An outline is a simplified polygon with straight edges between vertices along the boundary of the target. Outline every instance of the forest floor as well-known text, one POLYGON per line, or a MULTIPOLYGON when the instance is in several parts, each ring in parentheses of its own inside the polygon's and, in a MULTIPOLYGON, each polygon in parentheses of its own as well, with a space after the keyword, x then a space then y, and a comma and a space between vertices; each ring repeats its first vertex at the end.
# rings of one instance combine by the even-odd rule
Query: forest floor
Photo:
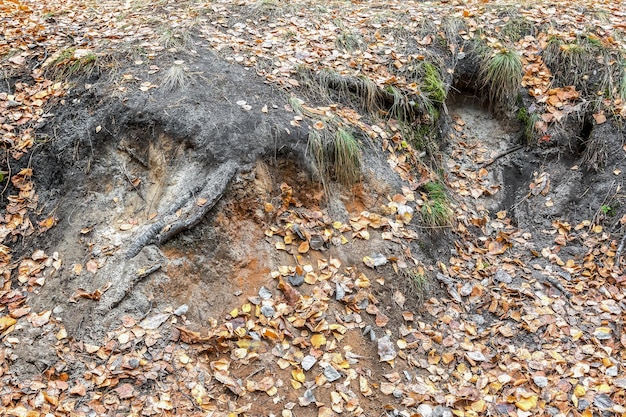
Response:
POLYGON ((626 196, 622 189, 626 172, 626 3, 611 1, 548 2, 472 1, 174 1, 0 0, 1 36, 0 129, 3 154, 0 158, 0 414, 8 416, 457 416, 626 416, 626 280, 622 258, 626 235, 626 196))

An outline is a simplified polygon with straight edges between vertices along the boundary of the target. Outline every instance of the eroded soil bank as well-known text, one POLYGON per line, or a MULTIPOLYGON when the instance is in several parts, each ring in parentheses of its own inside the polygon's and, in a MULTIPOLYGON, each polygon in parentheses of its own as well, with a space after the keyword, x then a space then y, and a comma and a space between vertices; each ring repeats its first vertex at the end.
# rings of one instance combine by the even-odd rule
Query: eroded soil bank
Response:
MULTIPOLYGON (((624 412, 625 281, 620 262, 624 231, 623 176, 626 171, 623 129, 617 117, 602 121, 585 109, 548 128, 538 137, 524 138, 527 121, 514 109, 492 104, 481 94, 480 71, 461 27, 448 27, 446 50, 424 34, 406 50, 434 44, 429 60, 443 66, 437 79, 445 100, 416 103, 400 91, 411 83, 381 86, 365 77, 340 73, 347 52, 333 55, 338 72, 280 70, 280 60, 263 56, 277 46, 274 38, 260 43, 257 67, 243 47, 254 30, 250 15, 232 13, 188 39, 189 53, 168 49, 164 57, 185 70, 185 82, 168 85, 153 64, 129 58, 119 70, 123 83, 116 85, 103 73, 74 78, 75 86, 57 100, 35 131, 43 140, 13 165, 8 194, 19 194, 25 206, 8 205, 4 217, 14 219, 37 207, 29 220, 33 233, 6 233, 5 285, 2 291, 1 410, 7 415, 130 415, 419 416, 484 415, 617 415, 624 412), (338 152, 328 151, 340 132, 349 132, 358 145, 358 181, 342 185, 338 152), (232 51, 220 43, 232 35, 239 39, 232 51), (328 159, 321 166, 317 151, 328 159), (319 136, 323 147, 311 146, 319 136)), ((395 69, 404 77, 410 62, 400 54, 373 75, 395 69)), ((406 39, 401 27, 378 31, 376 39, 406 39)), ((291 16, 294 34, 282 34, 284 42, 298 42, 299 15, 291 16)), ((569 105, 572 89, 560 89, 547 97, 558 97, 569 105)), ((274 26, 281 24, 284 15, 263 10, 274 26)), ((336 25, 342 43, 359 38, 336 25)), ((522 91, 518 107, 532 108, 522 91)), ((297 59, 310 60, 311 52, 297 51, 297 59)), ((211 14, 229 11, 214 3, 211 14)))

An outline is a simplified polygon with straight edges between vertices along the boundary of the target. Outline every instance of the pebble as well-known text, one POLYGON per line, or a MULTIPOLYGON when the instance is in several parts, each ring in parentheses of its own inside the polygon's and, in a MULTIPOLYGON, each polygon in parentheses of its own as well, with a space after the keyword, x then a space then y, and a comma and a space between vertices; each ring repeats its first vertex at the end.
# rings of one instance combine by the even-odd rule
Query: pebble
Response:
POLYGON ((288 280, 290 284, 294 287, 298 287, 301 286, 304 282, 304 275, 298 274, 293 275, 289 276, 288 280))
POLYGON ((453 417, 453 414, 451 409, 447 407, 444 407, 439 405, 434 408, 432 415, 432 417, 453 417))
POLYGON ((613 408, 615 404, 613 402, 611 398, 606 394, 598 394, 600 395, 596 395, 593 401, 594 405, 599 408, 603 410, 606 409, 613 408))
POLYGON ((311 249, 316 250, 318 251, 323 249, 324 247, 324 240, 322 236, 318 235, 315 235, 311 237, 309 244, 311 249))
POLYGON ((329 382, 333 382, 341 378, 341 374, 333 367, 329 365, 324 368, 324 375, 329 382))
POLYGON ((274 316, 275 312, 274 308, 271 306, 267 305, 263 305, 261 308, 261 312, 264 316, 268 318, 272 318, 274 316))
POLYGON ((587 399, 583 398, 582 398, 578 400, 578 407, 577 407, 579 411, 583 411, 590 407, 590 403, 587 399))
POLYGON ((189 309, 188 305, 184 304, 180 306, 174 311, 174 314, 177 316, 181 316, 187 313, 188 309, 189 309))
POLYGON ((304 371, 307 371, 311 369, 316 362, 317 361, 314 356, 308 355, 302 359, 301 365, 304 371))
POLYGON ((533 381, 537 387, 542 388, 546 387, 548 385, 548 381, 547 377, 543 376, 534 376, 532 377, 533 381))
POLYGON ((431 417, 433 413, 433 409, 430 405, 424 404, 420 404, 417 408, 417 413, 423 417, 431 417))
MULTIPOLYGON (((386 336, 378 339, 378 353, 381 361, 389 361, 395 359, 397 355, 394 346, 389 337, 390 336, 386 336)), ((369 333, 373 335, 373 331, 369 333)))
POLYGON ((506 272, 502 270, 498 270, 495 274, 494 278, 496 281, 508 284, 512 282, 512 277, 506 272))
POLYGON ((271 298, 272 296, 272 294, 266 287, 262 286, 259 291, 259 295, 263 300, 267 300, 271 298))
POLYGON ((335 296, 335 300, 338 301, 342 300, 345 296, 345 291, 343 287, 340 283, 336 283, 335 296))

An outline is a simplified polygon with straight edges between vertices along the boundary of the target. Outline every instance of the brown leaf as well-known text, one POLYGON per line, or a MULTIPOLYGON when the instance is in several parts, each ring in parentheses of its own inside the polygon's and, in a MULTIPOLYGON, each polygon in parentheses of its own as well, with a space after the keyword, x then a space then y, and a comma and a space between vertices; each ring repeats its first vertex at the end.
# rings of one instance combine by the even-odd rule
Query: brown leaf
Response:
POLYGON ((135 392, 133 387, 130 383, 126 383, 121 385, 113 390, 117 392, 120 399, 127 399, 131 398, 135 396, 135 392))

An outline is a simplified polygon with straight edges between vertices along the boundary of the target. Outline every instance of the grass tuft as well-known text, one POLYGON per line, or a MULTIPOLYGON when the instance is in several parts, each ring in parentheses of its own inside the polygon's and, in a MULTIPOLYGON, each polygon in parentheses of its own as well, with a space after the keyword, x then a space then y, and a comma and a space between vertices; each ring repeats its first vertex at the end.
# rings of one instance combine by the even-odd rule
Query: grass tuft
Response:
POLYGON ((52 74, 56 78, 66 78, 75 76, 82 77, 89 77, 96 67, 98 56, 94 53, 72 47, 61 51, 55 56, 45 63, 44 65, 52 74))
POLYGON ((521 57, 516 51, 504 48, 496 52, 483 61, 480 76, 483 81, 483 85, 487 90, 487 97, 491 106, 502 105, 509 108, 515 102, 519 92, 523 74, 523 69, 521 57))
POLYGON ((338 48, 351 52, 361 49, 363 49, 366 45, 359 33, 347 27, 340 21, 336 21, 337 26, 340 31, 336 39, 335 43, 338 48))
POLYGON ((361 167, 361 154, 359 144, 350 131, 340 128, 336 133, 334 144, 334 160, 333 162, 335 174, 337 181, 345 185, 351 185, 355 183, 360 179, 361 167))
POLYGON ((407 270, 402 270, 402 274, 406 280, 406 287, 405 291, 406 295, 416 300, 418 305, 420 306, 429 298, 433 288, 431 279, 430 279, 421 265, 416 268, 412 268, 407 270))
POLYGON ((605 45, 594 34, 579 35, 574 39, 566 41, 555 36, 550 38, 543 54, 543 60, 553 73, 556 86, 564 86, 573 85, 585 97, 598 98, 614 98, 622 96, 622 93, 626 94, 626 88, 622 77, 624 72, 619 64, 623 59, 619 50, 605 45))
POLYGON ((453 213, 449 205, 449 200, 443 184, 437 181, 429 181, 423 187, 426 193, 422 193, 424 204, 420 210, 423 222, 428 226, 437 227, 449 225, 451 222, 453 213))
POLYGON ((181 61, 175 61, 175 63, 166 71, 161 85, 164 90, 168 92, 174 91, 182 88, 186 86, 189 81, 189 76, 186 71, 181 61))
POLYGON ((189 31, 176 28, 168 28, 163 30, 158 39, 158 43, 166 49, 175 49, 179 48, 188 49, 193 43, 191 35, 189 31))
POLYGON ((442 76, 436 66, 431 63, 427 62, 423 64, 424 73, 423 82, 423 89, 431 100, 438 103, 444 103, 446 99, 446 91, 442 76))
POLYGON ((522 136, 524 140, 527 145, 531 145, 535 143, 535 123, 539 120, 539 116, 535 113, 530 113, 526 107, 521 107, 517 113, 517 117, 518 121, 522 124, 522 136))
POLYGON ((523 16, 518 15, 510 17, 508 21, 503 25, 501 30, 500 35, 506 40, 513 43, 517 42, 526 36, 536 34, 536 25, 523 16))

